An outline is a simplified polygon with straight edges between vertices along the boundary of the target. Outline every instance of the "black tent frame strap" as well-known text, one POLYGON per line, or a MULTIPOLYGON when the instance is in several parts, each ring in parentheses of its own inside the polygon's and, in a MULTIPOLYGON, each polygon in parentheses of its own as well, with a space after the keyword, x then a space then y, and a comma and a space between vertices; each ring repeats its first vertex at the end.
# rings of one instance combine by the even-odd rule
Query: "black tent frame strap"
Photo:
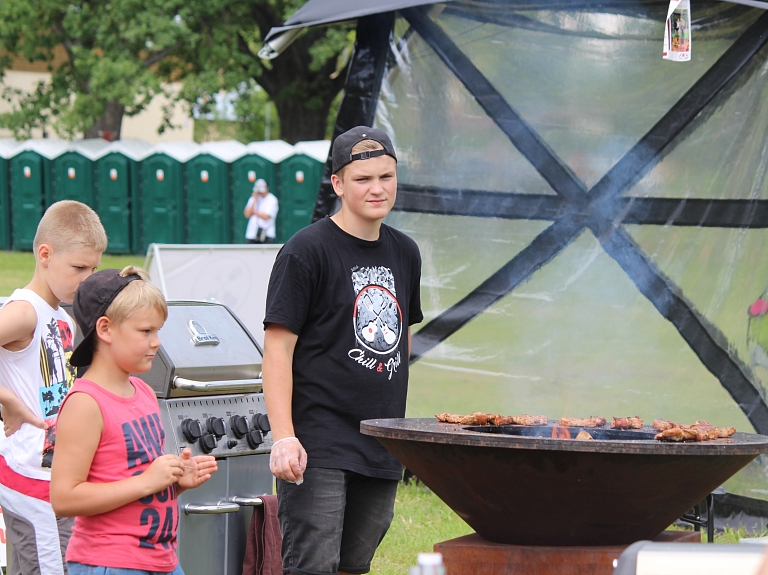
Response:
MULTIPOLYGON (((395 14, 388 12, 359 19, 357 24, 355 50, 347 71, 344 96, 335 122, 332 140, 348 130, 360 125, 372 126, 383 76, 386 71, 395 14)), ((316 221, 332 213, 338 199, 331 185, 332 165, 330 152, 326 162, 314 210, 312 221, 316 221)))
MULTIPOLYGON (((475 190, 464 190, 399 183, 397 200, 393 210, 440 215, 554 221, 568 212, 568 204, 562 197, 550 194, 509 193, 475 190)), ((621 197, 618 201, 614 223, 654 225, 756 229, 768 228, 768 200, 675 198, 621 197)))

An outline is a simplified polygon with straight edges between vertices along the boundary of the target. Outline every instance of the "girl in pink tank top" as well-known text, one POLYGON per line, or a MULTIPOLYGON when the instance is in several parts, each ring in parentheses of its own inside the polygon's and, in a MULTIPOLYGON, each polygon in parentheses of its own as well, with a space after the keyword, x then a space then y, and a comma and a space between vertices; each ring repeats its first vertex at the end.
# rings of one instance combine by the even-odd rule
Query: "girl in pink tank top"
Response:
POLYGON ((73 311, 84 337, 71 356, 70 363, 77 367, 89 366, 83 378, 77 380, 59 411, 51 483, 51 504, 59 516, 77 516, 66 556, 69 575, 85 575, 106 567, 128 574, 167 573, 183 575, 176 556, 176 531, 178 523, 177 496, 181 491, 202 485, 218 468, 214 457, 192 456, 188 448, 180 455, 164 455, 165 433, 160 419, 158 403, 153 390, 141 380, 128 375, 147 371, 160 344, 158 332, 167 317, 167 307, 160 291, 147 282, 144 271, 130 266, 124 270, 104 270, 93 275, 81 284, 75 297, 73 311))

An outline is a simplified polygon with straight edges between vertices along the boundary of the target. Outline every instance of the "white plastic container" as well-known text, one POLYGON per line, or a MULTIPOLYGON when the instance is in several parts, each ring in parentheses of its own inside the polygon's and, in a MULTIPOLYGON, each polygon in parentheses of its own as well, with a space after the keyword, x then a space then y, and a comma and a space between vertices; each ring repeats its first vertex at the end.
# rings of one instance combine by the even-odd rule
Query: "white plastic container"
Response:
POLYGON ((409 575, 445 575, 445 568, 442 561, 442 554, 438 553, 419 553, 417 560, 418 565, 409 568, 409 575))

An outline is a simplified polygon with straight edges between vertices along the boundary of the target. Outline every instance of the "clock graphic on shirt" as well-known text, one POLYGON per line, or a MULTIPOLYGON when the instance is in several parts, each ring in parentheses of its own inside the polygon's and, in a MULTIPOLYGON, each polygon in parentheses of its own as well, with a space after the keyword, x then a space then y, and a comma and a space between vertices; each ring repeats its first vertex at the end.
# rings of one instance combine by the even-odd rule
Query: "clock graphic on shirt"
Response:
POLYGON ((399 343, 402 331, 402 313, 396 297, 387 289, 379 285, 368 285, 359 291, 356 298, 353 318, 356 338, 360 345, 371 352, 379 354, 387 354, 395 351, 399 343))

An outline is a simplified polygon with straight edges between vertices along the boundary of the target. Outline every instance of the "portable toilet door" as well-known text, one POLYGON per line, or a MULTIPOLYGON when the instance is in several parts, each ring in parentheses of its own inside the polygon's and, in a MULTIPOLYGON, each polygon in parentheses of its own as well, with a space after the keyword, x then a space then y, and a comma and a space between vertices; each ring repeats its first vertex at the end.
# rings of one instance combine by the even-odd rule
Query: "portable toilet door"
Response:
POLYGON ((0 139, 0 250, 10 250, 12 245, 11 224, 10 186, 9 167, 9 159, 13 154, 14 151, 21 143, 13 139, 0 139))
POLYGON ((281 203, 278 219, 279 241, 285 243, 294 233, 310 224, 322 178, 323 171, 330 147, 330 141, 313 141, 311 142, 299 142, 294 146, 295 154, 280 163, 281 203))
POLYGON ((75 141, 69 145, 67 150, 52 161, 53 175, 53 201, 68 200, 75 200, 97 209, 94 170, 94 161, 98 152, 109 145, 108 141, 100 138, 75 141))
POLYGON ((263 179, 267 182, 270 192, 276 196, 280 204, 279 163, 294 154, 293 146, 282 140, 251 142, 246 149, 246 154, 232 164, 232 178, 234 243, 245 244, 245 233, 247 225, 247 220, 244 216, 244 209, 253 191, 254 185, 257 179, 263 179))
POLYGON ((15 153, 10 159, 11 226, 13 232, 12 239, 13 249, 31 251, 37 227, 46 207, 53 203, 51 161, 67 150, 67 143, 59 140, 28 140, 18 147, 15 153))
POLYGON ((107 233, 108 241, 107 252, 116 254, 137 253, 141 252, 141 228, 139 163, 153 146, 149 142, 138 140, 119 140, 109 144, 99 152, 95 162, 95 174, 97 201, 97 212, 107 233))
POLYGON ((200 154, 190 159, 186 164, 187 196, 187 241, 191 244, 226 244, 232 242, 232 201, 230 167, 232 162, 246 154, 246 146, 240 142, 230 141, 208 142, 201 145, 200 154))
POLYGON ((150 154, 141 162, 142 226, 142 251, 145 251, 150 243, 179 244, 186 242, 185 217, 186 182, 184 176, 184 164, 195 155, 199 153, 200 145, 190 142, 169 142, 159 144, 150 150, 150 154))

